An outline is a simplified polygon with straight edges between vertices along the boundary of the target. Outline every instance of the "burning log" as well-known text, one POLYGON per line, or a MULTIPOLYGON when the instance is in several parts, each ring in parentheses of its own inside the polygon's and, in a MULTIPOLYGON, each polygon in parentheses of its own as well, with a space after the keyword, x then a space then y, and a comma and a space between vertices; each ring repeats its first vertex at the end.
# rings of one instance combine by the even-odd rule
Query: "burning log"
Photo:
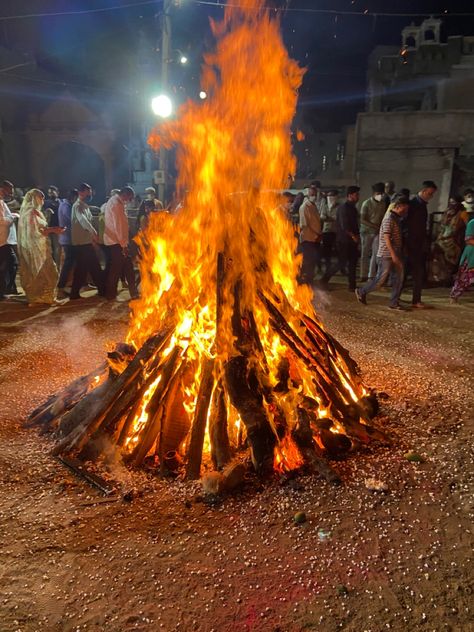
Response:
POLYGON ((38 425, 44 425, 47 430, 51 428, 55 420, 70 409, 87 393, 91 386, 100 381, 105 373, 108 365, 104 363, 99 367, 86 375, 79 377, 59 393, 50 397, 45 403, 34 410, 29 416, 25 424, 26 427, 32 427, 38 425))
POLYGON ((142 373, 146 364, 164 343, 170 333, 169 329, 155 335, 146 342, 127 367, 118 377, 113 378, 109 376, 108 380, 87 395, 70 411, 60 420, 59 433, 62 438, 52 451, 56 455, 74 448, 80 449, 88 438, 102 423, 107 413, 112 408, 119 394, 142 373))
POLYGON ((211 458, 216 469, 221 470, 231 459, 231 452, 227 424, 228 420, 227 415, 227 408, 225 398, 225 392, 223 387, 222 380, 219 380, 214 390, 211 406, 211 410, 209 424, 209 431, 211 450, 211 458))
POLYGON ((187 478, 192 480, 199 478, 202 458, 202 454, 208 411, 214 383, 214 374, 213 376, 215 362, 214 358, 206 358, 203 363, 200 387, 198 394, 187 455, 187 461, 186 474, 187 478))
POLYGON ((330 483, 337 485, 342 482, 339 476, 321 455, 318 446, 314 440, 310 424, 310 417, 307 411, 302 408, 298 408, 298 422, 292 432, 292 436, 301 453, 302 457, 309 467, 317 472, 330 483))
POLYGON ((273 453, 276 442, 276 438, 270 426, 263 404, 263 398, 254 368, 249 367, 248 359, 241 355, 229 359, 225 367, 225 375, 226 387, 231 403, 238 411, 245 425, 253 464, 258 473, 264 473, 273 467, 273 453))
POLYGON ((160 375, 161 377, 160 381, 156 387, 149 405, 149 422, 145 428, 143 435, 138 442, 131 456, 131 462, 136 466, 140 466, 158 438, 161 426, 162 414, 162 402, 166 401, 165 395, 175 371, 178 360, 182 351, 181 347, 176 346, 169 355, 165 361, 160 375))

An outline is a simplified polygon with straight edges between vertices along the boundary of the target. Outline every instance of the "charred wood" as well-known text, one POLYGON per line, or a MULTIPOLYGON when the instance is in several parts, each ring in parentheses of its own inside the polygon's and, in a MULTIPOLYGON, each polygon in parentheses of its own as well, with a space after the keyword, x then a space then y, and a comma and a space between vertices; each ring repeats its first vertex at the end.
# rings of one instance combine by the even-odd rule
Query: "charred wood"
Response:
POLYGON ((276 438, 272 430, 263 405, 263 396, 259 388, 259 382, 254 368, 250 368, 247 358, 240 355, 232 358, 225 364, 225 378, 226 390, 232 404, 239 413, 247 431, 247 439, 250 447, 252 461, 257 472, 262 474, 273 468, 273 456, 276 438))

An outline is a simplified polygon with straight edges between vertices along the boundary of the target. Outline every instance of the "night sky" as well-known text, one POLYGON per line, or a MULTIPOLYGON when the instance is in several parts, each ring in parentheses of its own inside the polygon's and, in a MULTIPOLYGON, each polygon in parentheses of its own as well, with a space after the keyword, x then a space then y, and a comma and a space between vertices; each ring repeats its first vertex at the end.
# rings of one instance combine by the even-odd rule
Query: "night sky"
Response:
MULTIPOLYGON (((399 45, 401 29, 413 21, 419 24, 426 13, 461 12, 474 12, 474 0, 270 0, 269 6, 293 9, 301 8, 398 13, 421 13, 419 18, 367 15, 317 14, 289 11, 279 13, 285 41, 292 56, 308 69, 300 97, 300 106, 307 121, 322 129, 333 130, 354 120, 356 112, 364 108, 367 55, 379 44, 399 45)), ((34 52, 43 68, 51 71, 62 81, 73 85, 94 87, 117 95, 130 91, 130 78, 136 74, 138 40, 146 41, 153 57, 153 48, 159 45, 159 24, 157 18, 162 3, 158 0, 154 5, 136 6, 108 12, 83 15, 4 20, 0 21, 0 45, 34 52)), ((198 5, 191 0, 178 0, 180 6, 173 10, 173 47, 188 55, 190 62, 185 68, 173 64, 172 83, 182 97, 196 97, 202 52, 212 44, 208 27, 209 17, 217 18, 223 14, 222 8, 198 5)), ((0 17, 42 12, 77 11, 137 3, 141 0, 1 0, 0 17)), ((447 16, 444 20, 443 35, 474 34, 473 18, 447 16)), ((150 78, 159 90, 159 75, 150 78)))

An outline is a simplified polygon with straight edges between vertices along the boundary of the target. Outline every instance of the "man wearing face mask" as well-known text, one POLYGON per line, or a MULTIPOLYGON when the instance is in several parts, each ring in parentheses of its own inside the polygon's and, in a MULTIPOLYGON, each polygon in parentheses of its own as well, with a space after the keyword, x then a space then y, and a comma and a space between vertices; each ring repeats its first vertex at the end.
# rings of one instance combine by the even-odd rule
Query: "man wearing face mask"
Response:
POLYGON ((428 213, 427 205, 437 191, 437 185, 432 181, 428 180, 423 182, 420 190, 418 194, 410 200, 408 211, 403 223, 403 231, 408 265, 411 271, 413 287, 412 300, 412 307, 417 308, 425 308, 425 304, 421 300, 423 283, 425 272, 425 265, 426 255, 429 246, 427 233, 428 213))
POLYGON ((320 261, 321 222, 320 217, 316 203, 317 197, 317 189, 310 185, 308 188, 308 193, 300 207, 299 212, 300 240, 300 250, 303 256, 303 260, 301 270, 301 282, 311 286, 314 280, 315 270, 320 261))
POLYGON ((362 203, 360 215, 361 260, 360 269, 360 281, 365 282, 369 278, 375 278, 377 265, 376 260, 379 242, 379 231, 386 209, 385 199, 384 198, 385 186, 383 182, 378 182, 372 186, 372 197, 362 203))
POLYGON ((75 265, 70 298, 72 300, 81 298, 79 291, 86 281, 89 273, 97 288, 99 296, 104 296, 104 276, 93 244, 98 242, 98 234, 92 222, 92 215, 89 206, 92 196, 92 187, 86 183, 82 183, 78 188, 78 197, 72 206, 71 215, 71 242, 74 251, 75 265))
POLYGON ((344 274, 347 272, 349 290, 355 291, 356 287, 356 268, 358 257, 358 247, 360 240, 357 203, 359 199, 359 194, 360 188, 354 185, 348 187, 345 202, 339 205, 337 209, 336 224, 337 228, 336 243, 338 255, 338 262, 331 267, 321 278, 321 284, 323 288, 327 285, 332 276, 339 271, 344 274))
POLYGON ((468 214, 468 221, 474 218, 474 189, 469 188, 464 191, 464 198, 463 205, 465 209, 468 214))

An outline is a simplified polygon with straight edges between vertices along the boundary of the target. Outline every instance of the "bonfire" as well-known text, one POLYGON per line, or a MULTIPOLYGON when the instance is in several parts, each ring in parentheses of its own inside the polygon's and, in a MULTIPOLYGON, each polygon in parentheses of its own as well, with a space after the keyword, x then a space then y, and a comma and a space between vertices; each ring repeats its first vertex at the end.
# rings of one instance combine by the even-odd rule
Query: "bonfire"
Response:
POLYGON ((258 475, 288 472, 305 466, 336 483, 340 478, 328 461, 371 439, 384 440, 384 434, 368 423, 377 411, 376 396, 363 386, 357 366, 347 351, 323 327, 313 305, 311 288, 297 284, 299 264, 293 228, 282 210, 279 194, 296 167, 291 147, 291 125, 304 72, 288 55, 281 38, 278 21, 264 9, 262 0, 248 0, 239 7, 227 7, 221 23, 211 23, 217 47, 205 57, 201 87, 209 96, 203 103, 185 103, 175 119, 156 128, 148 139, 153 150, 177 146, 178 190, 182 192, 183 207, 176 215, 154 214, 146 232, 138 238, 141 252, 141 297, 132 303, 127 342, 118 345, 101 367, 79 379, 31 413, 28 425, 42 424, 57 435, 54 454, 84 456, 99 452, 103 436, 113 442, 126 465, 156 467, 163 473, 176 472, 194 480, 207 471, 223 469, 236 462, 252 464, 258 475))

